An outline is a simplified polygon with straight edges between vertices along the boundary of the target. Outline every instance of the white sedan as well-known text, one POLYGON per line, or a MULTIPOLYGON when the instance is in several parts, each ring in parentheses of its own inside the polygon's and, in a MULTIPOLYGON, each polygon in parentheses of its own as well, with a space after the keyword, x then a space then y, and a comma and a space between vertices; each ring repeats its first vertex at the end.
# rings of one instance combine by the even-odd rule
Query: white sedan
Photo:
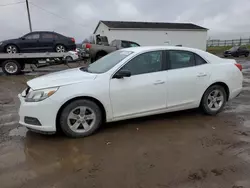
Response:
POLYGON ((82 137, 90 135, 94 132, 105 122, 109 122, 163 113, 200 107, 206 114, 215 115, 221 111, 228 100, 232 99, 239 95, 242 89, 242 85, 243 77, 241 72, 242 67, 233 60, 223 59, 206 52, 195 49, 180 47, 140 47, 123 49, 112 53, 100 59, 87 67, 77 68, 50 74, 36 78, 27 82, 28 88, 23 91, 19 96, 21 103, 19 114, 21 124, 31 129, 42 132, 54 133, 60 127, 65 134, 71 137, 82 137))
POLYGON ((79 59, 79 56, 77 51, 68 51, 66 56, 65 59, 69 62, 75 61, 79 59))

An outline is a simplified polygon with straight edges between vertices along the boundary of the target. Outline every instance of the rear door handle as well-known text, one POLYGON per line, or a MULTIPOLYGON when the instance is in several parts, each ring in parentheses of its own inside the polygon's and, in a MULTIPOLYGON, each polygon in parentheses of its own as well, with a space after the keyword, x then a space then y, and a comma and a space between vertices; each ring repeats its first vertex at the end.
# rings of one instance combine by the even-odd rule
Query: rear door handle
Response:
POLYGON ((164 82, 166 81, 158 80, 156 81, 155 81, 154 85, 158 85, 166 83, 164 82))
POLYGON ((199 77, 204 77, 208 75, 205 73, 200 73, 196 76, 199 77))

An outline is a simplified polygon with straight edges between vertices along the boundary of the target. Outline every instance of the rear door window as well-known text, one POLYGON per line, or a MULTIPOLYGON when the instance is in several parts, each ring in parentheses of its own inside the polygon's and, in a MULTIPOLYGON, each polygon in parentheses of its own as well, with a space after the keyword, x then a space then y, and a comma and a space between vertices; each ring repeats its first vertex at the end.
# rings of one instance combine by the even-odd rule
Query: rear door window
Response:
POLYGON ((193 53, 192 52, 184 51, 175 50, 171 50, 170 52, 169 50, 170 67, 170 69, 174 69, 185 68, 195 66, 195 57, 193 53))
POLYGON ((49 39, 53 40, 54 38, 54 34, 50 33, 42 33, 41 36, 42 39, 49 39))

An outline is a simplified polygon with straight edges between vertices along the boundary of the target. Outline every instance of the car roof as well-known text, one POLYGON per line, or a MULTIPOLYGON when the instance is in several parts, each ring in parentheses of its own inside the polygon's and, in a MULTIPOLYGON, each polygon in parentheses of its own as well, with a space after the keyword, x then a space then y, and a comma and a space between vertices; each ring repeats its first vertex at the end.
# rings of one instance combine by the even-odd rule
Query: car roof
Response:
POLYGON ((134 47, 121 49, 124 51, 131 51, 135 53, 140 53, 149 51, 160 50, 176 50, 189 51, 197 54, 204 58, 206 61, 211 62, 220 60, 221 58, 212 54, 198 49, 186 47, 170 46, 143 46, 139 47, 134 47))
POLYGON ((155 50, 177 50, 192 51, 200 51, 200 50, 192 48, 185 47, 169 46, 142 46, 144 47, 140 46, 142 47, 136 47, 126 48, 122 49, 126 51, 141 52, 155 50))

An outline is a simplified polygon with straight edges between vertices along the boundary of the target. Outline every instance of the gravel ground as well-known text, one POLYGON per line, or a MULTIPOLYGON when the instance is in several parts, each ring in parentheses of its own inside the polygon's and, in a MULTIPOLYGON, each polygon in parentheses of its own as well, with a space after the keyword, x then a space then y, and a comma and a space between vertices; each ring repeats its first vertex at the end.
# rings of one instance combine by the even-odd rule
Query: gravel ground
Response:
MULTIPOLYGON (((25 87, 26 81, 39 75, 67 68, 63 66, 59 66, 42 69, 35 73, 31 72, 27 69, 23 75, 17 76, 3 76, 0 72, 0 188, 14 188, 18 187, 29 188, 70 188, 76 187, 131 188, 221 188, 250 188, 250 182, 250 88, 250 61, 243 59, 237 59, 244 66, 244 90, 239 97, 228 103, 224 111, 215 117, 205 116, 198 110, 193 110, 171 113, 109 124, 104 125, 97 134, 83 139, 70 139, 62 135, 46 136, 30 132, 18 124, 18 113, 19 102, 17 96, 25 87)), ((79 66, 79 64, 72 64, 72 66, 79 66)))

